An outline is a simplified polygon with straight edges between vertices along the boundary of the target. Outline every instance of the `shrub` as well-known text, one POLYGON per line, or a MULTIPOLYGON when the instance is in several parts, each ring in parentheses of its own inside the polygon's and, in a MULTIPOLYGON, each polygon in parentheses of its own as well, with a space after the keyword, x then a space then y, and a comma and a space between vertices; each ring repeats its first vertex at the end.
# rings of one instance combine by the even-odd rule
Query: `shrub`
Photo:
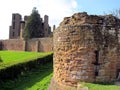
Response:
POLYGON ((35 68, 36 68, 40 65, 44 65, 49 62, 52 62, 53 55, 48 55, 48 56, 41 58, 36 59, 28 62, 22 63, 17 64, 10 67, 5 68, 0 70, 0 80, 4 81, 8 80, 12 80, 16 78, 20 75, 24 75, 25 72, 28 72, 35 68))
POLYGON ((0 57, 0 63, 3 62, 1 56, 0 57))

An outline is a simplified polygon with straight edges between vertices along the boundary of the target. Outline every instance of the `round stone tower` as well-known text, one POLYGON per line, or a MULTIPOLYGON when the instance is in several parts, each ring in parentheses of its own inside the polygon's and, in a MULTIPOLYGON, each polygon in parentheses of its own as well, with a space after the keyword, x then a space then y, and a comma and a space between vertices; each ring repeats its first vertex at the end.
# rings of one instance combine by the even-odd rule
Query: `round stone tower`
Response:
POLYGON ((53 37, 54 43, 54 56, 53 60, 54 64, 54 72, 53 77, 51 81, 51 86, 50 84, 49 90, 70 90, 73 88, 77 88, 78 83, 83 81, 86 82, 110 82, 115 80, 117 76, 117 74, 120 69, 117 62, 120 64, 119 56, 120 52, 119 54, 120 47, 118 47, 120 44, 119 40, 120 40, 119 36, 120 34, 118 33, 120 29, 119 24, 120 26, 120 20, 112 16, 104 16, 88 15, 88 14, 84 12, 82 13, 77 13, 75 14, 71 17, 66 17, 60 25, 55 31, 54 29, 54 39, 53 37))

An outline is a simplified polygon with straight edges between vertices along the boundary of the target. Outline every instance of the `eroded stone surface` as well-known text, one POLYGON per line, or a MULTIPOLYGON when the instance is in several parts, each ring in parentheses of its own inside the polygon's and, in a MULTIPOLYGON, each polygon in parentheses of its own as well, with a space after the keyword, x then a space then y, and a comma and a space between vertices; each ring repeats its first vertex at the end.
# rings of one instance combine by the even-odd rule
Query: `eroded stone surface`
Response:
POLYGON ((54 32, 54 75, 53 77, 55 81, 59 84, 65 85, 68 86, 77 87, 77 83, 80 81, 93 82, 97 81, 98 82, 110 82, 115 80, 117 75, 117 72, 120 68, 120 42, 120 20, 110 15, 104 16, 88 15, 88 14, 84 12, 82 13, 77 13, 70 17, 66 17, 60 25, 54 32), (99 63, 98 75, 95 75, 95 63, 99 63))

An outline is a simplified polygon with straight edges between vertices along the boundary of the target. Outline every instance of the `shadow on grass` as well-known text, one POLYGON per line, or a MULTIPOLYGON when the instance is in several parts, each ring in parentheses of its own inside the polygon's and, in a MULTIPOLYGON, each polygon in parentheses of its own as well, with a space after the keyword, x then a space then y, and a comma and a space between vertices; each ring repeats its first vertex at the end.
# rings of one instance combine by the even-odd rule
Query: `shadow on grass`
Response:
MULTIPOLYGON (((40 86, 39 89, 28 89, 30 88, 35 85, 35 84, 39 82, 47 76, 51 74, 53 70, 52 67, 52 63, 48 63, 43 65, 42 64, 39 68, 35 69, 31 70, 33 71, 28 72, 25 74, 14 80, 15 81, 0 82, 0 90, 48 90, 46 89, 40 89, 40 86)), ((44 86, 43 84, 43 86, 47 87, 49 83, 46 84, 46 82, 44 86)), ((38 85, 41 86, 42 88, 42 85, 38 85)))
POLYGON ((115 85, 114 82, 94 82, 93 84, 105 85, 115 85))

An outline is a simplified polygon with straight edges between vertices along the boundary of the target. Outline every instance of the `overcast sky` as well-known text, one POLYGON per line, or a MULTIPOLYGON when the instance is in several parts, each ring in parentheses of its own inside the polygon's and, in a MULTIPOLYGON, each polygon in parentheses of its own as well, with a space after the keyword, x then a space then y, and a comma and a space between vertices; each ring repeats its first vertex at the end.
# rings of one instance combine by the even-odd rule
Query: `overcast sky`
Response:
POLYGON ((22 15, 22 16, 26 15, 30 15, 33 8, 33 7, 37 7, 38 10, 42 18, 44 15, 48 15, 49 17, 49 22, 50 26, 53 26, 54 24, 58 26, 61 21, 62 21, 64 17, 70 16, 75 13, 77 12, 81 12, 85 11, 89 13, 87 14, 95 14, 99 15, 104 13, 104 12, 108 13, 119 8, 120 8, 120 0, 1 0, 0 3, 0 12, 1 10, 0 17, 0 39, 8 39, 9 37, 9 26, 11 25, 12 13, 18 13, 22 15))

